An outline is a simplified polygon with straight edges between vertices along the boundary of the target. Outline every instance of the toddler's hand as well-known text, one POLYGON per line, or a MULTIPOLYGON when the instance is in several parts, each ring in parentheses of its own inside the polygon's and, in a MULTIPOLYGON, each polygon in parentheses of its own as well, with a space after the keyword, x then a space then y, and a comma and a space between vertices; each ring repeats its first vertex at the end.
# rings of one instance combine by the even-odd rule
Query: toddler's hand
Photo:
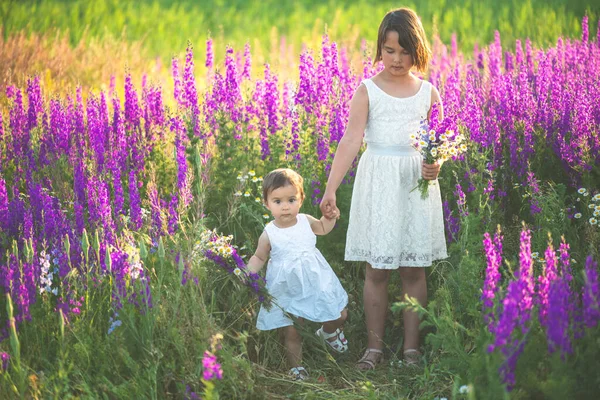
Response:
POLYGON ((329 220, 336 220, 340 218, 340 212, 338 208, 336 207, 334 210, 327 214, 324 214, 325 218, 329 220))

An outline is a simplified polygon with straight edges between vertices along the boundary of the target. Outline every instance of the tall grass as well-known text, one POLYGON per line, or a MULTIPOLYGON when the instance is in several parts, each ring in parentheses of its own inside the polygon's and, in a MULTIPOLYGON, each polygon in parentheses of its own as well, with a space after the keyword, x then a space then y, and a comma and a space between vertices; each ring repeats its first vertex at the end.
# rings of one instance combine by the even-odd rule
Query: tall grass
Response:
POLYGON ((600 12, 600 5, 580 0, 513 0, 505 1, 483 0, 435 0, 424 2, 407 1, 397 2, 388 0, 374 3, 366 0, 359 0, 341 3, 331 0, 322 1, 312 0, 304 1, 282 0, 249 1, 237 0, 230 1, 152 0, 130 1, 108 0, 89 1, 71 0, 7 0, 2 6, 2 23, 5 39, 9 33, 22 30, 41 33, 57 28, 68 33, 72 45, 78 44, 84 38, 124 37, 130 41, 142 41, 150 56, 159 56, 166 60, 183 49, 190 39, 200 52, 208 34, 224 46, 218 46, 217 58, 222 59, 225 44, 230 44, 240 50, 247 41, 252 45, 254 58, 259 62, 277 63, 270 54, 280 54, 283 47, 290 56, 298 53, 305 44, 314 48, 326 30, 334 41, 357 49, 362 39, 375 42, 379 21, 389 9, 405 5, 416 10, 421 17, 427 32, 437 32, 444 42, 448 43, 453 33, 457 34, 460 48, 467 53, 477 42, 481 45, 493 41, 494 30, 498 30, 509 43, 528 37, 538 46, 552 45, 557 37, 580 37, 579 21, 586 12, 593 20, 600 12))

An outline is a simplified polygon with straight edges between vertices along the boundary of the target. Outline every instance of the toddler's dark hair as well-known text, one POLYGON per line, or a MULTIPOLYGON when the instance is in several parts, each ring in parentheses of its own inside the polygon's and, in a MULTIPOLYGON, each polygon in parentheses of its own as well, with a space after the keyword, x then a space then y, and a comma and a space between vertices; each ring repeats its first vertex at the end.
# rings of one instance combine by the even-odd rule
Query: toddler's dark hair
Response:
POLYGON ((276 189, 289 185, 294 186, 298 191, 301 201, 304 200, 305 195, 303 185, 303 178, 296 172, 288 168, 279 168, 268 173, 263 180, 263 199, 266 203, 269 193, 276 189))
POLYGON ((427 68, 432 54, 421 22, 418 16, 413 10, 406 8, 401 8, 390 11, 386 14, 381 23, 378 32, 376 56, 374 60, 374 64, 382 60, 382 48, 388 32, 393 31, 397 32, 399 36, 399 43, 402 48, 409 52, 412 57, 414 67, 419 71, 424 72, 427 68))

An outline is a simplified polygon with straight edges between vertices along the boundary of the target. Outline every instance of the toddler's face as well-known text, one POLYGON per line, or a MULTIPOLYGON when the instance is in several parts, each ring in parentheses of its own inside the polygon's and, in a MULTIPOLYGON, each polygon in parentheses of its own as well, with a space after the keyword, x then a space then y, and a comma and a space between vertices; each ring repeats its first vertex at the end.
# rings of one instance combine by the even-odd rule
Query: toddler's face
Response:
POLYGON ((275 223, 278 227, 283 228, 295 225, 297 215, 302 204, 302 200, 298 191, 297 188, 292 185, 287 185, 271 191, 268 195, 266 206, 274 217, 275 223))
POLYGON ((396 31, 387 31, 386 38, 382 46, 382 61, 386 69, 394 76, 398 76, 408 74, 413 66, 413 60, 409 51, 401 47, 398 41, 400 37, 396 31))

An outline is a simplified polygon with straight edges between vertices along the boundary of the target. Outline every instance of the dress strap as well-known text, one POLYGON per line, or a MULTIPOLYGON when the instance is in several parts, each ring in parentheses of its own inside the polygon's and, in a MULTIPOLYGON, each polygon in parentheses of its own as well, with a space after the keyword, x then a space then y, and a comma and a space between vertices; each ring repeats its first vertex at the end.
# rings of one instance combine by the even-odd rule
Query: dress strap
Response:
POLYGON ((364 84, 367 89, 369 101, 370 105, 375 102, 379 93, 379 91, 372 79, 368 78, 369 79, 365 79, 360 83, 364 84))

